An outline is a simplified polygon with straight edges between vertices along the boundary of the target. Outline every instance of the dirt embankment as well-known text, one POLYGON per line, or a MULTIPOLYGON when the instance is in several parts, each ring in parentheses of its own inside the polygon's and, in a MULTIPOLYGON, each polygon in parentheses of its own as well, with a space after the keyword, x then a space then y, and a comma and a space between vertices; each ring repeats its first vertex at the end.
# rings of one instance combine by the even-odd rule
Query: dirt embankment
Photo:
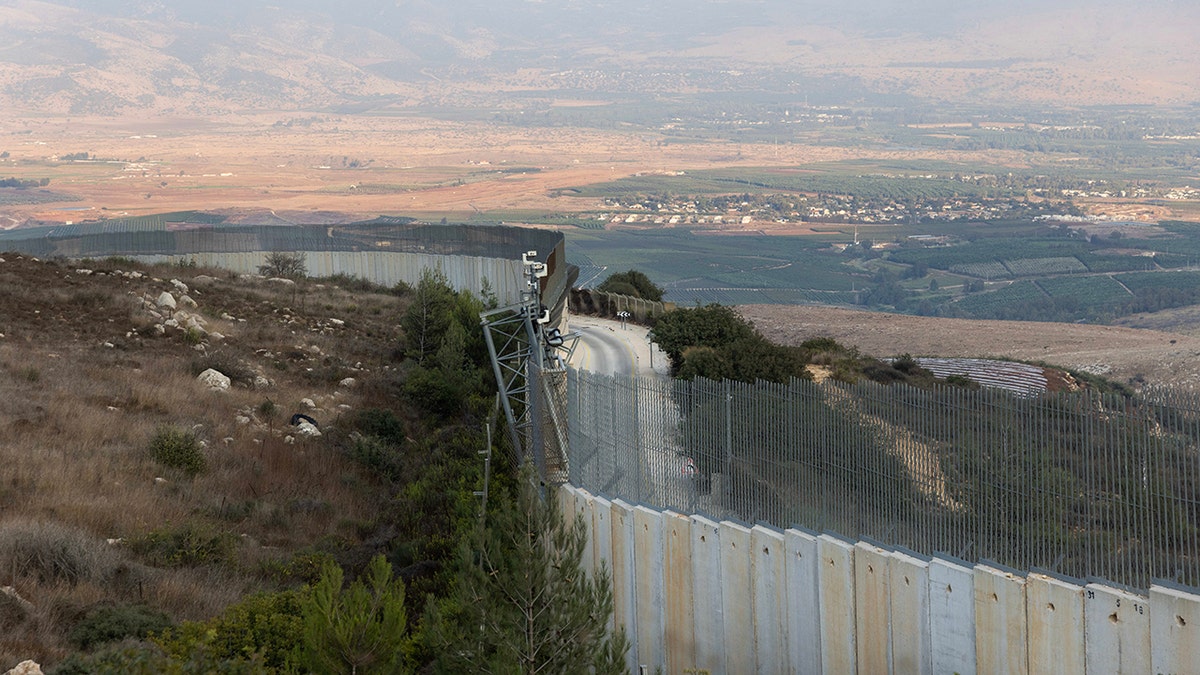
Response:
POLYGON ((831 337, 844 344, 856 346, 865 353, 882 357, 908 353, 915 356, 996 357, 1039 362, 1095 373, 1116 381, 1139 385, 1200 386, 1200 337, 1180 333, 1111 326, 1015 321, 984 321, 923 317, 814 306, 746 305, 737 310, 773 342, 794 345, 815 337, 831 337))

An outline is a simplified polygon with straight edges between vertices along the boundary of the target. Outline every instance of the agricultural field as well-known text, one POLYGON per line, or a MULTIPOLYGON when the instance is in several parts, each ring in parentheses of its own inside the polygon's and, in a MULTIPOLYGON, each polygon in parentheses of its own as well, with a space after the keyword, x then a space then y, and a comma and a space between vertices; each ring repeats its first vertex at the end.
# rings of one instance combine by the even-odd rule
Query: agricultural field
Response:
POLYGON ((1075 257, 1044 257, 1040 258, 1011 259, 1003 261, 1005 266, 1014 277, 1040 276, 1084 272, 1088 271, 1087 267, 1075 257))
POLYGON ((954 303, 954 307, 966 316, 983 317, 991 316, 998 310, 1033 301, 1043 300, 1048 296, 1033 281, 1020 281, 995 290, 969 295, 954 303))
POLYGON ((1121 284, 1109 276, 1099 275, 1098 276, 1058 277, 1043 279, 1035 283, 1052 298, 1069 298, 1088 308, 1109 308, 1129 301, 1133 295, 1121 284))

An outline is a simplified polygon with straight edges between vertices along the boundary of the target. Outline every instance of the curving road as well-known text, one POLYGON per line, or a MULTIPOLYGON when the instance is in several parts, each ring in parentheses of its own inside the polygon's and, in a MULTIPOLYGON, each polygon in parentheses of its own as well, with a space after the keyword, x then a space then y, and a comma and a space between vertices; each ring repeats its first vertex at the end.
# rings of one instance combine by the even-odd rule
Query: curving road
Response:
POLYGON ((590 317, 572 316, 570 320, 571 330, 581 335, 570 363, 576 368, 602 374, 617 375, 648 375, 657 374, 664 377, 668 374, 666 357, 654 346, 647 339, 648 328, 631 324, 622 325, 616 321, 590 317))
POLYGON ((646 327, 590 317, 571 316, 571 329, 581 335, 570 363, 575 368, 602 374, 621 376, 640 376, 638 384, 628 391, 628 397, 607 401, 603 408, 591 410, 591 415, 612 421, 605 435, 605 441, 613 450, 604 454, 607 458, 580 468, 589 475, 589 482, 603 491, 613 490, 646 502, 683 508, 707 508, 711 514, 716 511, 707 496, 697 495, 691 474, 692 463, 678 443, 679 411, 673 397, 667 357, 648 341, 646 327))

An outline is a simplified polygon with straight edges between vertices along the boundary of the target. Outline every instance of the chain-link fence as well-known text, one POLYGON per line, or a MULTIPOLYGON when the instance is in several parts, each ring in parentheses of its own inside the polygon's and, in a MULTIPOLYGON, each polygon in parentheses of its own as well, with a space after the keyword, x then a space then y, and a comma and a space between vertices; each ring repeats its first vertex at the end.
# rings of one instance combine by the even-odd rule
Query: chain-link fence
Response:
POLYGON ((989 560, 1020 569, 1041 568, 1080 578, 1099 577, 1141 590, 1154 578, 1192 585, 1200 584, 1200 402, 1194 393, 1174 392, 1134 399, 1086 392, 1028 397, 995 390, 937 389, 798 381, 787 385, 705 381, 677 382, 569 372, 570 482, 593 492, 685 512, 863 536, 926 554, 947 553, 971 560, 989 560))

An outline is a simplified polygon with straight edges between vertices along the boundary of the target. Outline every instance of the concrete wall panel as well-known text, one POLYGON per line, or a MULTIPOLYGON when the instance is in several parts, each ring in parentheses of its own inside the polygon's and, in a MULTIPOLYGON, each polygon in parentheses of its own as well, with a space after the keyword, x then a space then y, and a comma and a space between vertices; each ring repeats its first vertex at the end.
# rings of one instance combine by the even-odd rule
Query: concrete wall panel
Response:
POLYGON ((860 671, 868 673, 891 673, 890 560, 889 551, 861 541, 855 546, 854 557, 855 601, 857 660, 860 671))
POLYGON ((594 546, 596 537, 593 529, 592 508, 593 497, 587 490, 579 488, 574 495, 573 511, 568 512, 564 511, 565 515, 581 519, 588 531, 588 537, 583 554, 582 562, 586 572, 594 577, 596 570, 594 546))
POLYGON ((786 577, 785 569, 786 555, 783 532, 757 524, 751 531, 751 567, 753 598, 755 647, 758 673, 785 675, 788 671, 788 651, 787 646, 788 624, 786 577))
POLYGON ((638 636, 636 613, 636 604, 634 542, 634 520, 633 507, 619 498, 611 501, 610 516, 612 558, 612 580, 614 595, 615 620, 619 626, 624 627, 630 646, 627 662, 630 671, 637 672, 638 636))
POLYGON ((932 669, 934 673, 957 673, 961 675, 974 675, 976 669, 974 569, 936 558, 929 562, 929 626, 932 657, 932 669))
POLYGON ((929 614, 929 562, 900 552, 892 552, 889 561, 891 647, 893 673, 928 675, 932 673, 932 653, 929 614))
POLYGON ((691 536, 693 595, 693 608, 695 619, 694 633, 696 641, 696 670, 715 674, 725 672, 726 657, 724 635, 724 581, 722 576, 721 553, 722 549, 721 528, 718 523, 702 516, 692 515, 691 520, 691 536))
MULTIPOLYGON (((610 500, 596 495, 591 502, 592 537, 593 563, 594 569, 599 570, 603 569, 607 571, 611 584, 613 579, 612 549, 611 508, 610 500)), ((614 613, 610 621, 610 629, 614 629, 617 625, 615 607, 614 613)), ((616 592, 614 583, 614 599, 616 592)))
POLYGON ((649 673, 663 668, 665 605, 663 570, 664 557, 662 517, 661 512, 639 505, 634 510, 635 605, 637 620, 638 648, 638 664, 647 667, 649 673))
POLYGON ((974 572, 977 670, 981 673, 1006 673, 1025 675, 1028 671, 1026 599, 1025 579, 1018 575, 978 564, 974 572))
POLYGON ((750 529, 738 523, 724 521, 720 523, 721 535, 721 556, 726 673, 733 675, 740 673, 755 674, 757 665, 754 635, 753 591, 751 573, 751 538, 750 529))
POLYGON ((817 538, 819 561, 819 593, 821 612, 821 654, 822 672, 828 675, 858 672, 856 645, 854 546, 834 536, 823 534, 817 538))
POLYGON ((1043 574, 1030 573, 1026 582, 1029 672, 1034 673, 1057 673, 1068 675, 1086 672, 1083 588, 1043 574))
POLYGON ((1163 675, 1180 675, 1200 673, 1200 597, 1175 588, 1152 585, 1149 594, 1149 606, 1151 627, 1152 661, 1152 672, 1163 675))
POLYGON ((818 582, 819 560, 816 536, 796 529, 790 529, 784 532, 785 545, 786 605, 788 616, 788 654, 789 672, 805 675, 819 675, 821 671, 821 613, 818 582))
POLYGON ((695 636, 694 631, 695 622, 693 596, 694 584, 692 569, 691 536, 691 521, 688 517, 668 511, 662 516, 662 529, 664 556, 664 568, 663 572, 665 601, 664 640, 665 673, 678 673, 696 666, 695 636))
POLYGON ((1088 584, 1084 590, 1086 671, 1090 674, 1151 673, 1150 615, 1148 598, 1099 584, 1088 584))

